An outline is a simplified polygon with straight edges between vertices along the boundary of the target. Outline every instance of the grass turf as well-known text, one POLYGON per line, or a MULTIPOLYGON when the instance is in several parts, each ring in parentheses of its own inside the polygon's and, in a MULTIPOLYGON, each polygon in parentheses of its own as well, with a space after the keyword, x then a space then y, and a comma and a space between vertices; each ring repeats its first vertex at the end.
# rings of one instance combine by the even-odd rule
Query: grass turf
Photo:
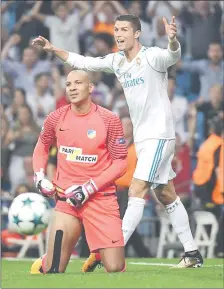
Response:
POLYGON ((127 271, 124 273, 109 274, 105 273, 104 269, 97 269, 92 273, 81 273, 80 268, 83 260, 77 259, 69 263, 67 270, 65 274, 42 275, 30 275, 29 270, 32 263, 31 261, 12 261, 2 260, 2 284, 1 288, 223 288, 223 282, 224 278, 223 273, 223 260, 219 259, 211 259, 205 260, 205 265, 201 268, 193 269, 175 269, 163 264, 175 264, 179 261, 176 259, 127 259, 127 271))

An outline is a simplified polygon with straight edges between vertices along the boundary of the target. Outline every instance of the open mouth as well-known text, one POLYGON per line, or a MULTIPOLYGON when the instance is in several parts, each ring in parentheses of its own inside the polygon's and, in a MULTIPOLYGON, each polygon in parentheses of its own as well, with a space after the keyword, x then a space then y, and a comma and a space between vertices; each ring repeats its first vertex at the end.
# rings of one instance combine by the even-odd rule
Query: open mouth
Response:
POLYGON ((118 45, 119 44, 122 44, 126 41, 122 40, 117 40, 118 45))

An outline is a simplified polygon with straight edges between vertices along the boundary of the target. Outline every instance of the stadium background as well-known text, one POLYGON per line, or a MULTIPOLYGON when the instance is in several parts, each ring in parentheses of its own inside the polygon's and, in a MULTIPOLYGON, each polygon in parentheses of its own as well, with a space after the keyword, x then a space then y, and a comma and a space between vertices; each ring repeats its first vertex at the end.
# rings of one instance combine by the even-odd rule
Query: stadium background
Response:
MULTIPOLYGON (((219 228, 214 240, 215 244, 214 257, 223 257, 223 181, 219 178, 223 169, 220 153, 223 140, 223 65, 224 22, 222 1, 30 1, 2 1, 1 6, 2 25, 1 36, 1 59, 2 63, 1 94, 1 182, 2 256, 16 256, 20 248, 8 242, 10 234, 7 230, 7 211, 13 198, 19 194, 36 190, 33 186, 32 153, 45 117, 50 112, 67 103, 65 92, 65 79, 70 68, 52 55, 31 46, 32 39, 41 34, 57 46, 69 51, 91 56, 101 56, 117 50, 113 40, 113 23, 116 16, 127 12, 140 16, 142 27, 141 43, 146 46, 158 46, 166 49, 167 41, 161 17, 165 16, 169 21, 174 14, 178 27, 178 38, 182 46, 182 60, 168 70, 168 93, 171 100, 177 135, 176 154, 173 165, 177 175, 175 182, 177 192, 187 208, 193 230, 198 223, 193 214, 197 211, 205 211, 214 215, 219 228), (200 160, 203 168, 197 166, 200 160)), ((144 219, 126 247, 127 256, 142 257, 157 256, 158 241, 161 236, 162 221, 164 214, 163 208, 154 198, 153 193, 149 192, 144 214, 144 219)), ((123 118, 129 117, 128 110, 122 88, 114 76, 99 72, 90 74, 95 86, 93 94, 93 101, 113 111, 123 118)), ((128 180, 117 185, 121 212, 123 216, 127 200, 128 180)), ((89 255, 83 234, 78 246, 74 250, 73 257, 89 255)), ((47 171, 50 180, 53 176, 56 163, 56 149, 52 147, 47 171)), ((125 131, 131 147, 132 141, 130 121, 125 121, 125 131)), ((173 246, 174 256, 178 256, 183 249, 175 242, 173 246)), ((132 170, 136 161, 134 152, 128 169, 132 170)), ((28 257, 34 257, 39 253, 34 249, 28 251, 28 257)))

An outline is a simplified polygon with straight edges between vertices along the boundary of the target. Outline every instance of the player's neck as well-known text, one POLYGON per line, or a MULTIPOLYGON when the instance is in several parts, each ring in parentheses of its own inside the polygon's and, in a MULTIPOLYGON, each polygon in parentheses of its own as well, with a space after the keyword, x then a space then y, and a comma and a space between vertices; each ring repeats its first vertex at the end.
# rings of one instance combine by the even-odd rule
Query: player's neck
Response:
POLYGON ((71 104, 71 108, 74 113, 81 116, 84 115, 88 114, 91 110, 92 106, 92 103, 89 99, 88 102, 83 103, 79 104, 71 104))
POLYGON ((128 62, 131 62, 136 56, 140 50, 141 50, 142 46, 138 41, 131 50, 127 51, 124 52, 128 62))

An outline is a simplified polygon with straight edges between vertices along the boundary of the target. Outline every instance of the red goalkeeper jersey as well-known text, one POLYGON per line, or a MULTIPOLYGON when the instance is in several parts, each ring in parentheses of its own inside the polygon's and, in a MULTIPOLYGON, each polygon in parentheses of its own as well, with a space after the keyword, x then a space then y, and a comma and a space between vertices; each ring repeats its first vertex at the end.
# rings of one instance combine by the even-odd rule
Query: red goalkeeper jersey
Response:
POLYGON ((49 149, 51 145, 56 143, 58 151, 57 156, 57 170, 54 178, 53 183, 63 189, 66 189, 74 184, 81 185, 92 178, 99 190, 108 191, 115 191, 114 181, 120 177, 125 173, 127 162, 127 150, 122 127, 120 120, 115 114, 106 109, 92 103, 91 109, 89 113, 80 115, 75 113, 71 108, 71 105, 64 106, 49 114, 45 121, 33 155, 33 166, 34 172, 44 171, 47 164, 49 149))

